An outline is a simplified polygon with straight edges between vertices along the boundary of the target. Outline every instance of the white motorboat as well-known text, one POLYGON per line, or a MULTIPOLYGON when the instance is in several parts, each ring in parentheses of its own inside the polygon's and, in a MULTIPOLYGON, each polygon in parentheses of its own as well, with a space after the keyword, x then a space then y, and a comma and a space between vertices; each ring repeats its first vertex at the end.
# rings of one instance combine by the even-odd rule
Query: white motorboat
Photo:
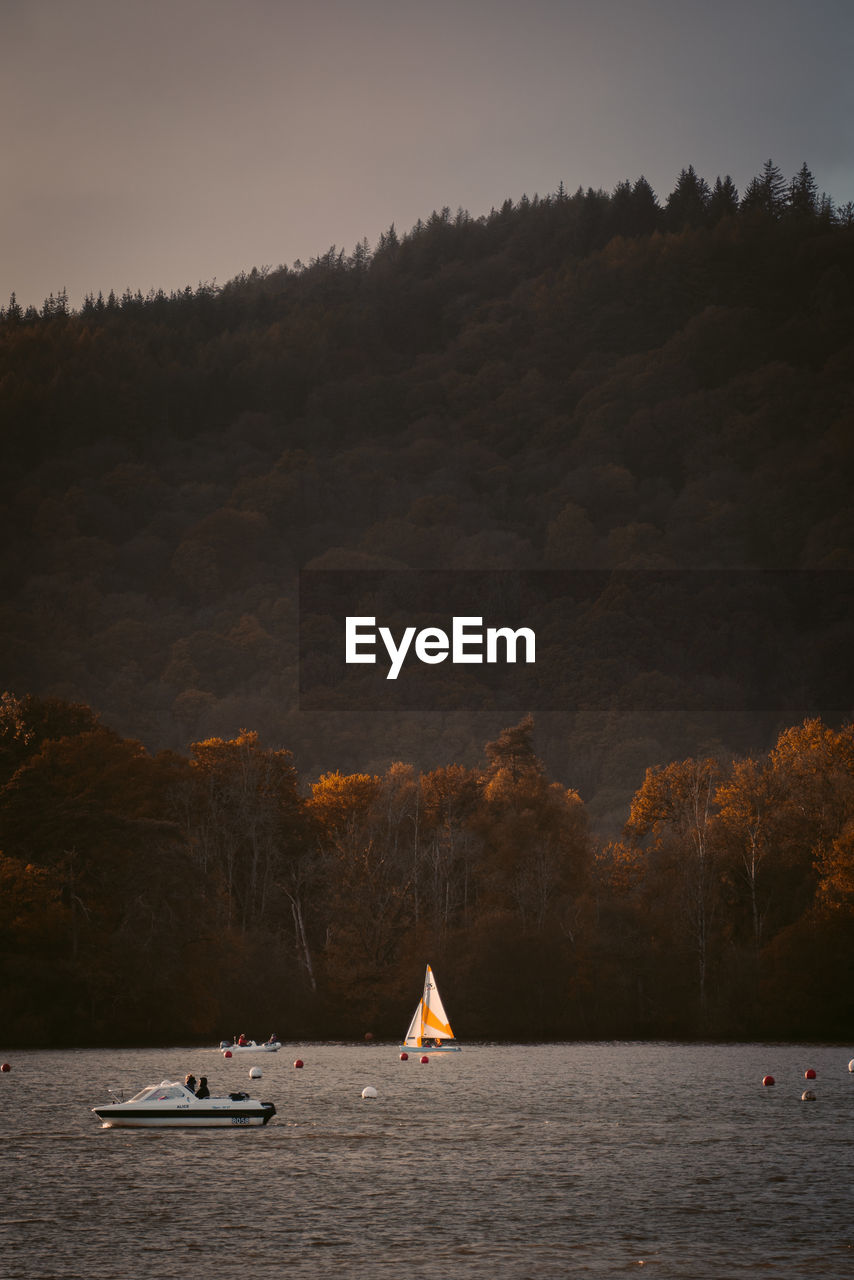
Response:
POLYGON ((226 1041, 222 1041, 220 1045, 220 1049, 223 1054, 230 1053, 232 1054, 239 1053, 277 1052, 281 1047, 281 1042, 276 1040, 272 1040, 258 1044, 254 1041, 249 1041, 243 1044, 238 1041, 233 1043, 226 1041))
POLYGON ((158 1085, 146 1087, 126 1101, 115 1096, 113 1102, 92 1108, 105 1127, 259 1127, 267 1124, 276 1112, 274 1103, 258 1101, 241 1092, 233 1092, 225 1096, 213 1096, 198 1098, 184 1084, 164 1080, 158 1085))

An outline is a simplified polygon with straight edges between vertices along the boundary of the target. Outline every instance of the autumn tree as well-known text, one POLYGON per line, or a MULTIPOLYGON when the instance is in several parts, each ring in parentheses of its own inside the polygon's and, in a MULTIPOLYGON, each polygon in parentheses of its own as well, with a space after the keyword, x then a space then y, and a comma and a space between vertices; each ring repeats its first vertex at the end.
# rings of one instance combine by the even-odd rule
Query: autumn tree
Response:
POLYGON ((656 883, 667 893, 667 879, 677 891, 681 922, 695 959, 696 985, 701 1026, 706 1021, 708 1008, 708 981, 712 950, 714 917, 719 904, 719 874, 717 852, 712 830, 714 794, 721 768, 713 758, 690 759, 647 770, 642 786, 633 799, 626 831, 631 842, 645 844, 657 856, 656 883))
MULTIPOLYGON (((410 919, 412 866, 411 856, 400 857, 402 845, 401 821, 410 826, 405 810, 395 810, 395 799, 399 799, 399 777, 393 776, 390 783, 378 775, 364 774, 343 775, 338 772, 323 775, 312 787, 309 805, 326 871, 328 887, 324 957, 330 992, 335 992, 345 1008, 345 1023, 353 1029, 360 1020, 375 1021, 381 1002, 381 988, 396 951, 402 929, 410 919)), ((405 832, 410 843, 413 832, 405 832)))
POLYGON ((534 720, 530 714, 484 747, 488 764, 482 779, 479 829, 484 842, 483 865, 487 883, 496 899, 516 910, 523 930, 542 930, 548 917, 558 910, 567 936, 572 936, 578 897, 587 875, 586 817, 578 794, 548 780, 544 766, 533 748, 534 720))
POLYGON ((746 889, 749 908, 750 927, 754 955, 758 964, 767 909, 766 862, 774 847, 775 819, 782 799, 777 779, 767 763, 747 759, 735 762, 729 775, 718 787, 715 795, 722 840, 732 861, 736 883, 746 889))
POLYGON ((421 898, 424 905, 425 924, 439 936, 454 923, 464 927, 469 923, 476 900, 476 872, 481 843, 473 826, 479 796, 477 773, 457 764, 435 769, 421 778, 421 791, 423 808, 421 898))
POLYGON ((488 764, 484 780, 489 785, 504 776, 514 785, 523 778, 542 777, 545 771, 542 761, 536 755, 533 744, 534 718, 529 712, 518 724, 504 729, 495 740, 487 743, 484 749, 488 764))
POLYGON ((478 806, 471 819, 478 841, 473 870, 478 902, 466 938, 467 967, 480 994, 481 1011, 530 1033, 542 1034, 557 1021, 578 1019, 587 975, 589 849, 586 813, 578 793, 550 780, 533 744, 534 720, 529 714, 485 746, 486 766, 480 774, 478 806))
POLYGON ((304 864, 306 840, 293 757, 289 751, 261 748, 257 733, 245 729, 234 739, 211 738, 191 745, 191 800, 187 819, 193 856, 203 877, 212 876, 222 892, 223 926, 243 931, 270 923, 273 907, 278 905, 276 892, 282 889, 290 900, 294 917, 295 945, 310 976, 311 958, 304 927, 302 890, 307 875, 304 864))
POLYGON ((56 698, 40 698, 30 695, 19 698, 8 691, 0 694, 0 785, 9 779, 21 765, 38 752, 47 740, 56 740, 93 731, 99 726, 99 718, 91 708, 84 704, 72 703, 56 698))
POLYGON ((648 870, 645 850, 623 839, 595 845, 592 856, 590 881, 593 916, 592 964, 598 990, 593 1025, 595 1035, 642 1035, 649 1032, 651 1011, 662 995, 651 987, 650 952, 656 942, 651 936, 650 915, 645 898, 644 880, 648 870))
POLYGON ((854 726, 847 724, 836 731, 817 718, 811 718, 782 732, 770 754, 770 763, 775 785, 783 799, 776 812, 776 844, 782 864, 777 880, 787 896, 782 923, 796 919, 813 904, 818 883, 818 870, 832 855, 834 843, 840 839, 854 812, 854 726))
MULTIPOLYGON (((141 745, 100 726, 90 731, 47 741, 19 767, 0 792, 0 843, 9 873, 45 894, 63 943, 61 966, 67 977, 66 1010, 58 1018, 79 1016, 87 1027, 100 1026, 102 1035, 112 1035, 135 1016, 150 1015, 154 1001, 169 989, 170 971, 177 962, 186 933, 191 900, 185 888, 189 866, 179 828, 164 815, 162 800, 181 764, 167 755, 151 758, 141 745), (128 986, 132 976, 145 968, 151 972, 146 984, 128 986)), ((164 1020, 174 996, 166 996, 164 1020)))
POLYGON ((822 850, 817 861, 819 880, 817 893, 819 903, 828 910, 854 917, 854 817, 852 817, 827 849, 822 850))
POLYGON ((849 723, 836 730, 813 717, 782 732, 770 755, 771 765, 785 793, 778 832, 782 865, 777 881, 785 896, 785 912, 776 935, 767 943, 763 955, 763 1004, 770 1024, 782 1034, 842 1036, 854 1013, 854 966, 854 915, 851 910, 852 894, 851 824, 854 819, 854 727, 849 723))

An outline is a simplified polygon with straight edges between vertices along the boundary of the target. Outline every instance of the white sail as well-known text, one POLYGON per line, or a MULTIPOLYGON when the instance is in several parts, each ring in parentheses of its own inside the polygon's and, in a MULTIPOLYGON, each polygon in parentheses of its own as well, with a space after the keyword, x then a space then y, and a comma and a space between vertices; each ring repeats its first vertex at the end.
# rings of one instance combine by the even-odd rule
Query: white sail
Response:
POLYGON ((422 1003, 420 1000, 403 1042, 410 1047, 420 1047, 422 1038, 422 1003))
POLYGON ((429 964, 426 971, 423 996, 415 1011, 404 1041, 408 1047, 422 1047, 424 1039, 437 1040, 452 1040, 454 1036, 437 989, 429 964))

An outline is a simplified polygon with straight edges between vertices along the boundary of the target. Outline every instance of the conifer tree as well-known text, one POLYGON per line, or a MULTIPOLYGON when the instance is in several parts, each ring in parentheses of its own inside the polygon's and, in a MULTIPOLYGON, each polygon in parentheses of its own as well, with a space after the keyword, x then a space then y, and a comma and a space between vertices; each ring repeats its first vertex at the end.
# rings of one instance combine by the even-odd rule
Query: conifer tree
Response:
POLYGON ((709 221, 715 223, 728 216, 737 213, 739 205, 738 192, 729 174, 723 179, 718 175, 710 197, 708 209, 709 221))
POLYGON ((665 213, 667 225, 674 231, 687 226, 700 226, 707 220, 711 192, 707 182, 697 174, 692 164, 681 171, 675 188, 668 198, 665 213))
POLYGON ((661 216, 661 210, 654 191, 647 179, 642 174, 635 183, 632 189, 632 214, 636 232, 641 235, 650 234, 659 224, 661 216))
POLYGON ((789 211, 792 215, 802 217, 814 217, 818 213, 819 205, 818 188, 814 177, 805 162, 790 183, 788 203, 789 211))
POLYGON ((624 180, 616 185, 611 196, 609 212, 609 226, 613 233, 619 235, 630 235, 632 230, 632 187, 630 181, 624 180))
POLYGON ((22 310, 17 300, 15 291, 11 291, 8 307, 2 313, 2 318, 13 323, 19 322, 23 316, 22 310))
POLYGON ((788 203, 787 185, 780 170, 770 158, 764 164, 761 175, 752 179, 747 188, 740 208, 746 212, 756 211, 778 220, 785 211, 788 203))

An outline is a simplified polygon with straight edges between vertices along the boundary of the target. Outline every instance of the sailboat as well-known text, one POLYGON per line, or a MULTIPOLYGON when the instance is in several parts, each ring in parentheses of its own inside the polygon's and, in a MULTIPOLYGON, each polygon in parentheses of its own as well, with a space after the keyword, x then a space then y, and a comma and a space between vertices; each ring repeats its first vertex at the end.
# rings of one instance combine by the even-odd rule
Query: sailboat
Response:
POLYGON ((433 1053, 439 1052, 460 1051, 460 1045, 455 1042, 453 1033, 443 1006, 430 965, 426 970, 423 994, 416 1009, 404 1040, 403 1048, 429 1049, 433 1053))

